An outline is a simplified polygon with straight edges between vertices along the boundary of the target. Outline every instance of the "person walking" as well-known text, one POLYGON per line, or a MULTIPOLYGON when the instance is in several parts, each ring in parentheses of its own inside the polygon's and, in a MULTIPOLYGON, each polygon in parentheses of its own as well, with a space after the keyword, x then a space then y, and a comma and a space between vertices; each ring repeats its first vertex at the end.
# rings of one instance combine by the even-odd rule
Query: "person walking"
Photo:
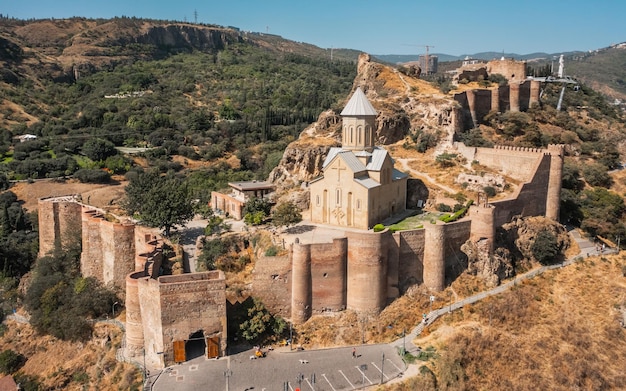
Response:
POLYGON ((355 359, 356 357, 356 350, 353 346, 352 354, 352 358, 355 359))

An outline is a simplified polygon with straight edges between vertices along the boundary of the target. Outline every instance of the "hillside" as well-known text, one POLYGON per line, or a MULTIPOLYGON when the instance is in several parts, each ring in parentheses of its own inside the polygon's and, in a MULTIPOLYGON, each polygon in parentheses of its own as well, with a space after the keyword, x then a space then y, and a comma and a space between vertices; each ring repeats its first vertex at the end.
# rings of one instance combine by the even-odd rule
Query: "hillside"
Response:
POLYGON ((623 368, 626 363, 626 330, 623 326, 626 289, 625 256, 621 255, 588 258, 560 270, 552 271, 525 282, 505 293, 466 307, 435 322, 415 341, 416 345, 435 352, 423 365, 418 376, 400 385, 384 387, 388 390, 463 390, 474 389, 497 390, 534 390, 539 389, 562 390, 613 390, 626 388, 626 377, 623 368))

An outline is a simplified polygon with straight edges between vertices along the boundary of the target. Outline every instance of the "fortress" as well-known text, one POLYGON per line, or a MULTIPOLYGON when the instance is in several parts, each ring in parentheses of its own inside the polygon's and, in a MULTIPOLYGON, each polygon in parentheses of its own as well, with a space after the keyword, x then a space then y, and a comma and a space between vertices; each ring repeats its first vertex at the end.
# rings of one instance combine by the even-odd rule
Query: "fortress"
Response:
MULTIPOLYGON (((311 221, 335 227, 339 233, 331 242, 302 242, 298 239, 291 245, 287 256, 261 258, 256 262, 254 294, 261 297, 270 308, 297 323, 303 323, 314 314, 349 309, 362 313, 378 313, 410 285, 422 284, 435 291, 444 290, 446 279, 462 273, 462 260, 466 258, 460 247, 469 240, 492 252, 494 247, 496 229, 513 218, 542 215, 558 221, 564 149, 562 145, 550 145, 545 149, 506 147, 484 148, 468 147, 460 143, 453 145, 457 152, 469 161, 477 161, 521 182, 516 191, 510 198, 492 202, 483 200, 471 206, 466 217, 459 221, 445 224, 439 221, 424 224, 424 228, 392 233, 388 230, 377 232, 368 229, 376 222, 405 210, 393 197, 401 188, 405 193, 398 199, 406 202, 406 183, 398 173, 388 174, 386 183, 380 166, 370 164, 374 155, 367 152, 374 147, 366 142, 359 147, 349 143, 347 147, 331 149, 323 165, 323 176, 312 181, 310 187, 311 221), (346 151, 345 166, 337 165, 346 151), (376 173, 366 172, 368 167, 379 167, 376 173), (373 209, 374 218, 368 218, 368 207, 373 209), (385 189, 376 194, 368 191, 377 188, 385 189)), ((350 135, 351 129, 359 129, 358 119, 375 118, 375 111, 358 88, 346 107, 354 106, 355 97, 362 102, 355 106, 368 108, 358 114, 345 109, 342 140, 359 140, 358 135, 350 135)))
MULTIPOLYGON (((313 240, 307 243, 296 239, 285 256, 258 258, 255 263, 252 287, 253 295, 261 298, 269 309, 299 325, 315 314, 348 309, 365 314, 376 314, 413 284, 421 284, 435 291, 443 290, 448 282, 463 271, 461 246, 468 241, 480 242, 487 251, 493 251, 496 228, 516 217, 543 215, 558 220, 563 161, 563 145, 551 145, 544 149, 503 147, 477 148, 455 143, 455 150, 469 161, 476 161, 520 182, 515 193, 508 198, 496 201, 483 200, 472 206, 464 219, 452 223, 434 222, 425 224, 423 228, 396 232, 371 230, 371 225, 406 210, 406 175, 393 168, 393 161, 386 151, 373 145, 373 108, 362 93, 357 92, 357 104, 343 113, 348 118, 343 127, 345 145, 329 153, 323 166, 323 175, 311 184, 311 220, 337 229, 339 234, 330 241, 313 240)), ((126 313, 125 356, 158 368, 201 355, 208 357, 222 356, 226 353, 227 326, 224 272, 218 271, 172 275, 160 275, 163 252, 161 241, 149 229, 105 215, 102 211, 81 203, 79 197, 67 196, 39 199, 40 255, 44 256, 58 247, 67 248, 78 240, 82 242, 81 271, 84 277, 92 277, 115 289, 125 301, 126 313)))
POLYGON ((139 361, 143 360, 148 366, 159 368, 203 354, 209 357, 221 356, 225 354, 227 335, 225 285, 225 277, 222 271, 160 276, 159 272, 163 259, 162 243, 150 230, 131 222, 110 221, 102 211, 81 203, 79 198, 71 196, 40 199, 38 203, 39 215, 40 256, 44 256, 59 246, 66 249, 75 239, 82 242, 81 272, 84 277, 92 277, 117 291, 119 296, 125 298, 126 318, 125 356, 139 361))

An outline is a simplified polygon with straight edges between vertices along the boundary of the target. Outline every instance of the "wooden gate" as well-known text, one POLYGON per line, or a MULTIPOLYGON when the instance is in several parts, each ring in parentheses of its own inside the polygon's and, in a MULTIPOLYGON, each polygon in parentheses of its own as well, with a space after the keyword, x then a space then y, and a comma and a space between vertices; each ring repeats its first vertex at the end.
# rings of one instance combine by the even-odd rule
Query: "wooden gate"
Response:
POLYGON ((219 337, 208 337, 207 339, 206 337, 207 354, 207 358, 215 358, 220 356, 220 341, 219 337))
POLYGON ((174 341, 173 343, 174 357, 174 362, 177 363, 181 363, 186 361, 185 341, 174 341))

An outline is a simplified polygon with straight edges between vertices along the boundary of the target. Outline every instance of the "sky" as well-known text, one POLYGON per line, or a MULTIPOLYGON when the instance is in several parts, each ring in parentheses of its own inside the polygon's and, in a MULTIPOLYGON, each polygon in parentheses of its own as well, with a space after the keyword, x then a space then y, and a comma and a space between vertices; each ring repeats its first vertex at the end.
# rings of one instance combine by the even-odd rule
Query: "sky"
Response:
POLYGON ((237 27, 241 30, 275 34, 287 39, 308 43, 324 48, 349 48, 373 54, 423 54, 428 46, 431 54, 438 53, 460 55, 491 51, 521 54, 544 52, 555 54, 562 52, 595 50, 626 41, 626 0, 522 0, 518 1, 502 0, 388 0, 382 1, 360 0, 175 0, 0 0, 0 14, 21 19, 62 18, 77 16, 92 18, 109 18, 120 16, 195 22, 237 27))

